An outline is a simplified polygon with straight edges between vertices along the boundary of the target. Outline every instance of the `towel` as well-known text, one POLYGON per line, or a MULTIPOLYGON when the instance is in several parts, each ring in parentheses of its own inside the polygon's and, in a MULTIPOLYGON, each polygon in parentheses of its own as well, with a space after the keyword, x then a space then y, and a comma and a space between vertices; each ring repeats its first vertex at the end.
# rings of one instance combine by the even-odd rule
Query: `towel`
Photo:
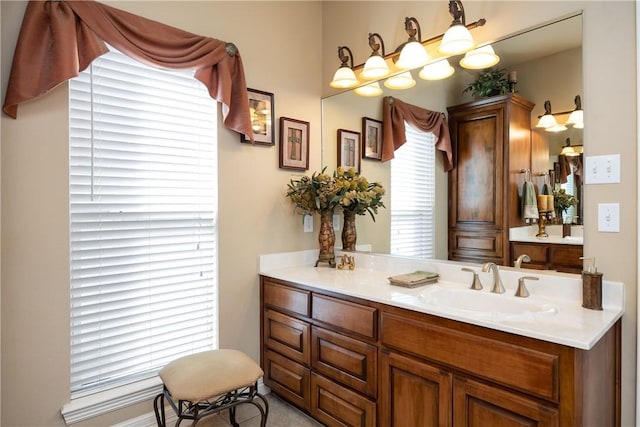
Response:
POLYGON ((530 181, 525 181, 523 188, 522 199, 522 216, 525 220, 532 219, 538 219, 539 215, 537 205, 536 194, 534 184, 530 181))
POLYGON ((542 187, 540 195, 541 194, 548 195, 552 195, 553 193, 551 187, 549 183, 545 182, 542 187))

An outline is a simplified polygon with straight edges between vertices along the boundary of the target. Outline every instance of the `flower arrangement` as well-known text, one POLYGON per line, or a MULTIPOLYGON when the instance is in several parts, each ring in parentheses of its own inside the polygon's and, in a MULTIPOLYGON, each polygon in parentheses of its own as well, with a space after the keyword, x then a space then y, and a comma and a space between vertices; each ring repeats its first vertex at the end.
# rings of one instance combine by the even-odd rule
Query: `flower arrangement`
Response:
POLYGON ((378 183, 369 183, 367 179, 357 174, 354 168, 345 171, 341 166, 333 173, 337 188, 341 188, 341 196, 340 205, 344 211, 351 211, 359 215, 364 215, 367 211, 375 222, 375 215, 379 207, 385 207, 381 199, 385 192, 384 188, 378 183))
POLYGON ((302 214, 311 214, 325 210, 332 210, 337 206, 341 199, 342 188, 337 186, 334 178, 326 173, 324 168, 320 173, 314 172, 311 177, 304 176, 298 180, 291 180, 288 185, 288 189, 286 195, 302 214))
POLYGON ((554 200, 554 207, 556 211, 561 210, 564 214, 571 207, 577 205, 578 199, 574 196, 566 193, 565 189, 560 189, 553 192, 554 200))
POLYGON ((367 211, 375 221, 375 215, 379 207, 385 207, 381 199, 385 192, 384 188, 379 183, 369 183, 367 179, 358 174, 353 167, 346 171, 340 166, 331 176, 325 173, 325 168, 319 173, 314 172, 311 177, 304 176, 297 180, 290 180, 286 195, 296 207, 301 214, 312 214, 327 209, 332 210, 339 204, 343 210, 353 211, 363 216, 367 211))

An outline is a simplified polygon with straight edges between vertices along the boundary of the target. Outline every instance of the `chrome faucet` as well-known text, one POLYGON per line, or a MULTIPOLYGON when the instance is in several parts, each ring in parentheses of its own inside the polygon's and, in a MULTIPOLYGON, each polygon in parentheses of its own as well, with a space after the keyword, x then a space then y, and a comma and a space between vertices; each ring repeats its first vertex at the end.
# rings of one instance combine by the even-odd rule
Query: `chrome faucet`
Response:
POLYGON ((493 270, 493 285, 491 289, 491 292, 500 294, 506 292, 499 274, 499 269, 498 265, 492 262, 488 262, 483 265, 482 272, 488 272, 493 270))
POLYGON ((515 265, 514 263, 515 268, 521 268, 521 263, 524 262, 530 262, 531 260, 531 258, 526 254, 521 254, 515 261, 515 265))

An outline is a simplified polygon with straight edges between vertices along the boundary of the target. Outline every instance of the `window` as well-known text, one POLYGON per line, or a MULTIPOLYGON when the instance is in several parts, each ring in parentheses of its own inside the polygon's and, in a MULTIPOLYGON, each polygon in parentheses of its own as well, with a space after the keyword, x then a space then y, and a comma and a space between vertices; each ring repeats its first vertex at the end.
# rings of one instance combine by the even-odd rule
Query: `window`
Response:
POLYGON ((217 105, 202 84, 193 78, 193 72, 167 71, 148 67, 114 50, 97 59, 84 73, 70 81, 70 144, 69 148, 71 281, 71 398, 75 399, 155 376, 159 368, 177 357, 217 347, 217 194, 216 141, 217 105))
POLYGON ((434 234, 435 208, 435 136, 431 133, 426 133, 415 130, 409 124, 405 122, 407 142, 394 152, 394 158, 391 162, 391 221, 391 254, 432 259, 435 255, 435 238, 434 234))

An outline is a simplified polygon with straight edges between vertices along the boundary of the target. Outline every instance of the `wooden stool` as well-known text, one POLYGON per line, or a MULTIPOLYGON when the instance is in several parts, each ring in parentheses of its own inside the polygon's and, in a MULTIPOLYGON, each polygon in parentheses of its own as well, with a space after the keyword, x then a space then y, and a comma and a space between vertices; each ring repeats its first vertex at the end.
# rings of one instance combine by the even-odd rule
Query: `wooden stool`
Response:
POLYGON ((263 370, 249 357, 240 351, 228 349, 222 349, 199 353, 183 357, 171 362, 160 371, 159 375, 163 383, 163 391, 154 400, 154 409, 158 426, 166 427, 164 401, 165 397, 178 417, 176 427, 185 419, 197 421, 206 416, 229 408, 230 422, 235 427, 239 426, 235 418, 235 406, 246 403, 257 407, 261 415, 261 427, 265 427, 268 414, 268 402, 257 390, 257 380, 263 376, 263 370), (257 402, 256 397, 262 401, 262 405, 257 402))

